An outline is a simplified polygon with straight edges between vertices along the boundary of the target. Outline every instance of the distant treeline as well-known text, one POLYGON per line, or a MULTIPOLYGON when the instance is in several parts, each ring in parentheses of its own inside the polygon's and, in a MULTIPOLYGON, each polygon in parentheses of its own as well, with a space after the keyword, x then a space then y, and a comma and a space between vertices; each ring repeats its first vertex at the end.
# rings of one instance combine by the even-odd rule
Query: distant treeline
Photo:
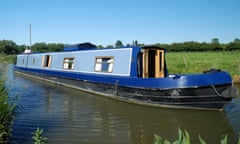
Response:
MULTIPOLYGON (((202 42, 190 41, 178 43, 166 44, 161 43, 151 44, 154 45, 159 46, 164 48, 168 51, 177 52, 184 51, 188 52, 189 51, 231 51, 240 50, 240 39, 236 38, 232 42, 226 43, 220 43, 218 39, 214 38, 211 42, 202 42)), ((8 55, 13 54, 17 54, 22 53, 26 48, 30 47, 26 45, 17 45, 14 41, 8 40, 0 40, 0 54, 6 54, 8 55)), ((45 52, 62 51, 64 47, 68 46, 68 44, 56 43, 51 43, 40 42, 36 43, 31 46, 31 50, 35 52, 45 52)), ((134 45, 137 46, 143 46, 146 44, 140 44, 136 39, 132 44, 128 44, 124 45, 121 40, 117 40, 115 44, 116 45, 110 45, 106 46, 105 47, 109 48, 110 47, 118 47, 134 45)), ((97 45, 98 48, 100 48, 104 47, 104 46, 100 45, 97 45)))
MULTIPOLYGON (((24 50, 28 48, 29 49, 30 47, 26 45, 18 45, 14 42, 10 40, 0 40, 0 54, 5 54, 9 55, 14 54, 18 54, 24 52, 24 50)), ((64 46, 64 44, 56 43, 49 43, 47 44, 43 42, 39 42, 41 43, 36 43, 31 46, 31 50, 35 52, 47 52, 58 51, 62 51, 64 46)))

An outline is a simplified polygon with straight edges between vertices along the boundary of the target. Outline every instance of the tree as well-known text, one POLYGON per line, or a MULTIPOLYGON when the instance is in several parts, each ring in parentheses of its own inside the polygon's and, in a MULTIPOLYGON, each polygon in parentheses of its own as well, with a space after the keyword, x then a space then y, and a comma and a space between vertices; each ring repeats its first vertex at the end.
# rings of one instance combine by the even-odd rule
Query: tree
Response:
POLYGON ((181 43, 174 43, 170 45, 170 50, 176 52, 180 51, 184 51, 185 50, 183 44, 181 43))
POLYGON ((50 44, 47 44, 48 51, 51 52, 57 52, 55 51, 59 52, 57 51, 62 51, 64 47, 64 44, 48 43, 50 44))
POLYGON ((117 40, 115 44, 115 47, 123 47, 123 43, 119 40, 117 40))
POLYGON ((113 45, 107 45, 106 48, 113 48, 113 45))
POLYGON ((207 51, 211 50, 211 45, 208 43, 204 42, 202 43, 201 44, 201 45, 199 49, 199 51, 207 51))
POLYGON ((240 39, 237 39, 237 38, 232 42, 231 42, 226 45, 226 49, 231 51, 236 50, 240 50, 240 39))
POLYGON ((98 45, 97 48, 103 48, 103 46, 102 45, 98 45))
POLYGON ((47 52, 48 50, 47 44, 43 42, 39 42, 41 43, 36 43, 33 45, 32 46, 32 51, 39 52, 47 52))
POLYGON ((223 48, 221 44, 219 43, 219 39, 215 38, 213 38, 212 41, 211 45, 210 43, 211 47, 211 50, 218 51, 219 50, 223 50, 223 48))
POLYGON ((7 55, 12 54, 16 54, 20 51, 18 51, 16 43, 10 40, 3 40, 1 41, 0 42, 0 53, 7 54, 7 55))
POLYGON ((185 42, 183 43, 184 51, 198 51, 201 47, 200 43, 192 41, 188 41, 190 42, 185 42))
POLYGON ((213 38, 212 40, 212 44, 219 44, 219 39, 217 38, 213 38))
POLYGON ((234 43, 240 44, 240 39, 236 38, 235 40, 234 38, 234 43))
POLYGON ((19 45, 17 46, 18 52, 19 53, 25 52, 23 51, 28 47, 25 45, 19 45))
POLYGON ((138 46, 138 41, 136 40, 133 41, 133 46, 138 46))

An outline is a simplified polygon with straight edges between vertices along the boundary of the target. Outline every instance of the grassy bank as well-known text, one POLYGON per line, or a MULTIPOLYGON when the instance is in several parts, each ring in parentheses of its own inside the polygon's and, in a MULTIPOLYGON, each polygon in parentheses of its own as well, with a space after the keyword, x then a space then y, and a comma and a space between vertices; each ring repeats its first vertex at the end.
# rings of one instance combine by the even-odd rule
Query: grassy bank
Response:
POLYGON ((201 73, 205 70, 207 70, 210 68, 214 68, 228 71, 235 80, 239 79, 239 83, 240 81, 240 51, 236 51, 232 52, 171 52, 167 53, 166 57, 167 61, 168 71, 170 73, 184 74, 188 73, 201 73))
POLYGON ((16 55, 6 55, 0 54, 0 64, 13 64, 14 63, 16 59, 16 55))
POLYGON ((8 92, 4 84, 6 78, 7 68, 7 64, 12 63, 14 59, 15 56, 6 56, 0 55, 0 143, 7 143, 11 130, 11 125, 13 117, 13 113, 15 108, 15 105, 10 103, 9 102, 8 92))
POLYGON ((11 127, 11 122, 13 117, 13 113, 15 106, 11 104, 9 104, 8 99, 8 94, 4 86, 4 83, 1 79, 0 82, 0 143, 7 143, 9 135, 10 135, 11 127))

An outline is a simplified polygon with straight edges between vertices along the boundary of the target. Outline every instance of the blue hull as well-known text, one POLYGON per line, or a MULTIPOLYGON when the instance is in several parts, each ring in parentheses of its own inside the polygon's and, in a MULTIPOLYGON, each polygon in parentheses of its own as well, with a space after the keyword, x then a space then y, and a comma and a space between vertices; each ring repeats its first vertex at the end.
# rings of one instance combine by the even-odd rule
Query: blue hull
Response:
POLYGON ((123 101, 144 105, 160 107, 165 107, 191 109, 199 109, 222 110, 227 103, 231 100, 234 92, 232 85, 232 80, 230 76, 227 72, 216 72, 203 74, 185 75, 171 75, 167 77, 163 78, 147 78, 149 79, 118 76, 99 75, 93 74, 88 74, 76 72, 58 71, 41 69, 25 68, 19 67, 15 67, 15 71, 23 73, 55 83, 74 88, 94 93, 123 101))
POLYGON ((77 72, 59 71, 51 70, 39 69, 27 68, 19 67, 15 67, 16 70, 32 73, 41 74, 69 79, 81 80, 93 82, 106 84, 110 84, 114 85, 117 81, 119 86, 123 86, 137 88, 142 88, 157 89, 161 90, 165 89, 182 88, 190 88, 194 87, 194 88, 207 86, 212 85, 226 85, 232 84, 232 80, 230 75, 229 74, 229 73, 223 71, 219 72, 209 73, 204 74, 174 75, 170 75, 169 77, 161 78, 149 78, 147 79, 143 78, 139 78, 119 76, 99 75, 93 74, 89 74, 77 72))

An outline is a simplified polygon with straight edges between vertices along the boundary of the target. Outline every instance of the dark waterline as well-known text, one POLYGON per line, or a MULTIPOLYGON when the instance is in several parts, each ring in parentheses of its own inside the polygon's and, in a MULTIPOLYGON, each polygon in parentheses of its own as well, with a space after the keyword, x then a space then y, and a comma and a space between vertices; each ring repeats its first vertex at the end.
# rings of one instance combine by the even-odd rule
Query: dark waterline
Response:
POLYGON ((186 130, 190 133, 192 143, 198 143, 198 133, 209 143, 220 143, 220 139, 226 134, 230 143, 236 143, 240 129, 240 97, 236 98, 225 108, 225 112, 213 111, 183 110, 144 107, 108 99, 102 97, 55 85, 20 75, 14 74, 10 66, 7 84, 9 86, 11 98, 13 98, 18 105, 14 122, 11 140, 10 141, 11 144, 33 144, 32 135, 33 132, 38 126, 44 130, 44 136, 48 138, 48 143, 58 143, 63 144, 67 143, 102 144, 151 144, 154 140, 154 134, 157 134, 172 141, 177 139, 177 129, 180 128, 186 130))

